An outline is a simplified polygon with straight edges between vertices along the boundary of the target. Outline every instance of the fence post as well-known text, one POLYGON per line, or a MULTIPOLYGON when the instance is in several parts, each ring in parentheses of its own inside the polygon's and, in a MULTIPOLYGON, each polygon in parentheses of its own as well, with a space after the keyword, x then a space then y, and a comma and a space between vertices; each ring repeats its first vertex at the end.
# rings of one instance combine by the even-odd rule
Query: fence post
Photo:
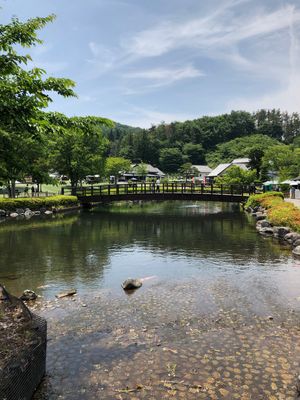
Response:
POLYGON ((108 185, 108 195, 110 195, 110 185, 108 185))
POLYGON ((64 188, 62 186, 61 191, 61 195, 64 195, 64 188))
POLYGON ((211 195, 213 195, 213 184, 211 184, 211 195))
POLYGON ((221 184, 221 196, 223 196, 223 184, 221 184))

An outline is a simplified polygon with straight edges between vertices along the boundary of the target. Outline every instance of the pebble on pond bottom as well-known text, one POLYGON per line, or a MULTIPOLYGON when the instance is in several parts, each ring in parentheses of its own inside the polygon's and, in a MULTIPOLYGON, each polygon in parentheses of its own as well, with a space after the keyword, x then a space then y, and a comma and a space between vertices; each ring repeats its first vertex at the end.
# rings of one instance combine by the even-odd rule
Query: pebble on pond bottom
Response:
POLYGON ((298 311, 290 312, 287 306, 279 305, 276 299, 276 293, 271 293, 264 287, 260 294, 261 308, 266 311, 260 314, 247 296, 231 283, 225 281, 203 285, 199 291, 199 282, 178 283, 176 287, 165 285, 164 290, 153 288, 138 293, 133 297, 112 297, 104 294, 88 301, 88 307, 83 310, 82 304, 69 301, 62 303, 65 312, 57 314, 45 309, 42 313, 48 317, 49 322, 48 375, 34 397, 35 400, 54 399, 80 400, 84 399, 129 400, 191 399, 292 400, 297 398, 297 380, 300 370, 300 315, 298 311))

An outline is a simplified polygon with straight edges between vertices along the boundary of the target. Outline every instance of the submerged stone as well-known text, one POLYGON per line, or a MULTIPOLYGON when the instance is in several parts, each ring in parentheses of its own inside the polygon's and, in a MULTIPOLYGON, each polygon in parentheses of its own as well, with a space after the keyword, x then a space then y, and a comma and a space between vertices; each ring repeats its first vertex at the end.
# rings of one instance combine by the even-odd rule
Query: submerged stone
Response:
POLYGON ((126 280, 121 285, 124 290, 131 290, 139 288, 142 286, 142 281, 139 279, 134 279, 130 278, 126 280))

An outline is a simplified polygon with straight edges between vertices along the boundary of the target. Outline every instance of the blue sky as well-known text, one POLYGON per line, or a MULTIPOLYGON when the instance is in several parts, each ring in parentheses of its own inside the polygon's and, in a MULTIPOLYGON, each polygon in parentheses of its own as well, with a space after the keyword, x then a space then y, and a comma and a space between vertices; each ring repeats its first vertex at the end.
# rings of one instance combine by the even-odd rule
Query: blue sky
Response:
POLYGON ((45 16, 52 13, 57 14, 57 19, 39 34, 45 43, 30 51, 35 65, 46 69, 50 75, 72 78, 76 83, 77 99, 54 98, 51 109, 71 115, 98 115, 129 125, 146 127, 162 122, 179 121, 241 109, 251 111, 261 108, 278 108, 289 111, 300 111, 300 0, 292 0, 84 0, 0 0, 0 23, 7 23, 14 14, 22 20, 36 16, 45 16))

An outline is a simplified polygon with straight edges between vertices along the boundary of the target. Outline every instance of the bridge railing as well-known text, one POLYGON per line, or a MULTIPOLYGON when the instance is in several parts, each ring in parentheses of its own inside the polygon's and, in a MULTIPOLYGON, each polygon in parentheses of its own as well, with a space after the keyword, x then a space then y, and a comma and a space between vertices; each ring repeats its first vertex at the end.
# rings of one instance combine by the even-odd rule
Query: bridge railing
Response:
POLYGON ((112 184, 104 185, 94 185, 77 188, 73 194, 81 197, 96 196, 107 196, 135 194, 148 194, 146 195, 155 194, 199 194, 229 196, 227 195, 236 196, 247 196, 256 192, 257 190, 253 185, 218 185, 212 184, 206 185, 202 184, 182 183, 170 182, 172 183, 146 183, 119 184, 111 185, 112 184))

